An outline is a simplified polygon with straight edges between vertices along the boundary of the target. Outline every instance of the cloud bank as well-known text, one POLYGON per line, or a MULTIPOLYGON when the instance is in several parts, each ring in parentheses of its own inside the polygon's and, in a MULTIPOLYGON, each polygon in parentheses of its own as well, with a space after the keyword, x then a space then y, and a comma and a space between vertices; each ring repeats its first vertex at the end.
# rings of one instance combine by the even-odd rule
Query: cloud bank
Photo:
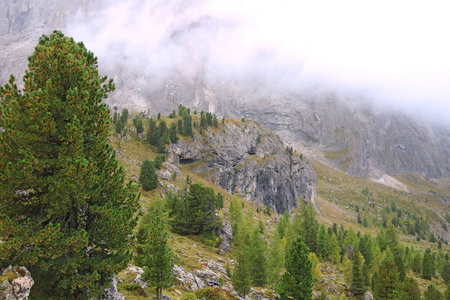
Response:
POLYGON ((445 1, 367 1, 226 0, 116 0, 109 3, 105 9, 90 16, 78 15, 70 21, 66 32, 77 40, 82 40, 99 58, 102 65, 126 65, 137 72, 143 73, 156 86, 168 75, 175 71, 187 77, 203 72, 212 81, 237 81, 250 84, 255 82, 275 90, 296 91, 312 86, 329 87, 335 89, 364 91, 380 104, 409 112, 418 112, 430 119, 440 119, 449 124, 450 102, 450 41, 447 36, 450 25, 445 1))

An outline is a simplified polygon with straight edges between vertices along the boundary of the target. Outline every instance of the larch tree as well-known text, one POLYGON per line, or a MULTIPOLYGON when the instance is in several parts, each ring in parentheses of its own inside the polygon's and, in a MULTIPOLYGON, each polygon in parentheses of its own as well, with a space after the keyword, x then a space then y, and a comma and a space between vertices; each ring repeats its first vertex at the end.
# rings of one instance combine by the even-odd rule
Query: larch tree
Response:
POLYGON ((243 246, 238 252, 236 260, 236 266, 232 278, 233 288, 237 291, 239 295, 243 295, 244 300, 245 299, 245 295, 249 293, 251 289, 251 277, 250 270, 248 262, 247 254, 243 246))
POLYGON ((312 299, 312 288, 313 284, 312 263, 309 258, 309 250, 305 243, 303 242, 301 237, 297 236, 293 241, 286 257, 285 265, 286 271, 282 276, 275 290, 280 295, 280 299, 306 299, 304 300, 312 299))
POLYGON ((172 256, 172 251, 168 244, 168 233, 166 229, 166 218, 164 212, 165 202, 158 195, 150 204, 146 213, 143 217, 137 234, 136 261, 144 270, 142 277, 144 280, 148 281, 150 286, 154 287, 156 291, 156 299, 162 300, 162 290, 171 286, 174 278, 172 274, 173 263, 172 256))
POLYGON ((132 230, 136 224, 134 214, 138 209, 139 205, 136 187, 130 182, 125 184, 123 168, 119 167, 113 149, 108 143, 109 120, 110 112, 108 106, 101 101, 115 88, 112 80, 99 76, 97 58, 81 44, 55 30, 50 36, 42 36, 29 60, 28 69, 23 77, 24 89, 19 90, 12 75, 8 84, 0 88, 0 125, 3 129, 0 135, 0 233, 2 240, 0 247, 0 268, 9 265, 23 265, 29 268, 36 282, 34 289, 37 298, 87 298, 99 295, 108 284, 112 275, 126 267, 132 256, 129 250, 133 244, 132 230))
POLYGON ((351 293, 356 296, 362 295, 364 294, 366 290, 364 274, 362 270, 363 262, 363 258, 359 251, 356 251, 353 253, 352 270, 351 293))

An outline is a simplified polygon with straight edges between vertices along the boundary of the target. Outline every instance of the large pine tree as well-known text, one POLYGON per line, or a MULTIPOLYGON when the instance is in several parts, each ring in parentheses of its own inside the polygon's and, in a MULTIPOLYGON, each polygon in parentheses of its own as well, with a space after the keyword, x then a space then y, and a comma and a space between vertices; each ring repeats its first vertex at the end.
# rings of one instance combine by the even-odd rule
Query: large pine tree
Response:
POLYGON ((363 260, 363 258, 359 251, 355 251, 353 255, 352 268, 352 272, 351 291, 355 296, 362 295, 364 294, 366 290, 364 274, 362 270, 363 260))
POLYGON ((286 272, 282 276, 278 285, 276 286, 276 290, 281 299, 303 299, 305 300, 312 299, 312 288, 313 284, 312 263, 309 258, 309 250, 308 248, 299 235, 298 237, 294 239, 287 255, 285 264, 286 268, 286 272))
POLYGON ((34 287, 35 295, 45 298, 85 298, 99 295, 108 283, 111 275, 125 267, 131 258, 132 229, 137 222, 133 215, 138 209, 138 201, 135 187, 124 183, 124 170, 119 167, 112 148, 108 143, 110 109, 101 102, 114 87, 112 80, 100 76, 97 67, 97 58, 81 44, 56 31, 49 36, 41 36, 33 54, 29 58, 29 68, 24 77, 24 90, 19 90, 13 77, 0 91, 1 114, 0 125, 4 130, 0 133, 0 232, 2 239, 0 246, 0 266, 23 265, 30 269, 36 282, 34 287))
POLYGON ((238 292, 238 294, 242 295, 245 300, 245 295, 249 293, 251 289, 251 276, 248 261, 247 254, 244 248, 241 248, 237 254, 235 271, 232 277, 232 281, 234 289, 238 292))

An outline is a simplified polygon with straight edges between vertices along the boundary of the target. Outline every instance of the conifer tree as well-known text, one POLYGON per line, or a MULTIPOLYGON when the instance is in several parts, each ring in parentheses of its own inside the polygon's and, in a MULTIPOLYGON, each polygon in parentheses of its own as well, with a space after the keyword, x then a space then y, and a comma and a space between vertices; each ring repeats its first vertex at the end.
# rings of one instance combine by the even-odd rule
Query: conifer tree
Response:
POLYGON ((435 274, 432 274, 432 259, 430 249, 427 249, 424 254, 422 262, 422 277, 425 279, 431 279, 431 277, 435 274))
POLYGON ((125 186, 124 169, 119 167, 113 149, 109 144, 109 108, 102 102, 114 88, 113 81, 99 75, 97 58, 82 45, 56 31, 49 36, 42 36, 29 60, 28 69, 23 79, 24 89, 20 92, 13 77, 0 91, 0 127, 4 128, 0 135, 0 235, 2 239, 0 246, 0 268, 9 265, 25 265, 31 272, 35 281, 36 298, 56 298, 65 299, 98 297, 109 283, 112 274, 125 268, 132 256, 129 250, 133 243, 132 230, 137 221, 133 216, 139 206, 136 188, 130 183, 125 186))
POLYGON ((279 283, 276 287, 276 291, 283 300, 292 299, 303 299, 305 300, 312 299, 312 287, 313 285, 312 264, 309 258, 309 250, 308 248, 299 235, 294 240, 288 252, 285 263, 286 271, 282 276, 279 283))
POLYGON ((148 210, 143 217, 137 234, 136 261, 138 265, 143 267, 144 271, 142 279, 148 282, 150 286, 155 287, 156 293, 156 299, 162 300, 162 290, 171 286, 173 282, 172 267, 173 269, 172 251, 168 244, 168 233, 166 229, 166 221, 164 213, 164 201, 158 195, 149 205, 148 210))
POLYGON ((249 269, 252 275, 252 282, 257 286, 264 286, 267 281, 267 258, 266 254, 267 250, 267 247, 257 227, 251 233, 248 245, 248 253, 249 269))
MULTIPOLYGON (((315 218, 315 212, 311 202, 305 206, 303 204, 302 215, 302 226, 303 238, 305 243, 311 252, 316 252, 317 248, 317 241, 318 227, 318 223, 315 218)), ((305 202, 301 201, 303 203, 305 202)))
POLYGON ((450 263, 449 261, 445 261, 443 264, 441 272, 441 276, 445 283, 448 284, 450 280, 450 263))
POLYGON ((156 146, 158 145, 158 143, 160 136, 159 129, 155 121, 151 118, 150 117, 149 123, 149 127, 147 133, 147 140, 149 141, 151 145, 156 146))
POLYGON ((391 254, 391 255, 386 255, 386 257, 381 264, 378 270, 378 278, 375 287, 375 299, 396 299, 397 294, 399 289, 398 272, 396 267, 391 254))
POLYGON ((189 114, 185 114, 183 117, 183 135, 186 136, 191 136, 193 135, 192 126, 192 118, 189 114))
POLYGON ((269 247, 268 262, 268 282, 273 284, 277 281, 284 266, 285 260, 285 253, 283 240, 280 237, 279 233, 275 230, 272 242, 269 247))
POLYGON ((116 121, 115 126, 115 130, 117 134, 118 132, 118 134, 122 133, 124 127, 121 119, 120 118, 116 121))
POLYGON ((443 297, 444 300, 450 300, 450 284, 447 284, 447 286, 444 294, 443 297))
POLYGON ((144 190, 148 191, 157 188, 158 184, 158 177, 155 171, 154 163, 153 162, 149 160, 145 160, 142 165, 141 168, 139 178, 139 182, 144 190))
POLYGON ((408 277, 403 284, 401 290, 400 295, 400 299, 403 300, 420 300, 421 298, 421 292, 417 282, 415 279, 408 277))
POLYGON ((182 119, 179 119, 177 122, 177 133, 179 134, 183 134, 183 123, 182 119))
POLYGON ((128 121, 129 114, 128 109, 126 109, 126 108, 122 110, 122 112, 121 117, 120 117, 124 126, 125 127, 128 121))
POLYGON ((319 231, 317 241, 317 254, 323 259, 327 259, 329 254, 328 252, 329 250, 329 236, 326 230, 325 223, 321 223, 319 231))
POLYGON ((143 132, 144 130, 143 123, 141 118, 135 118, 134 124, 136 129, 137 134, 139 134, 143 132))
POLYGON ((234 289, 245 299, 245 295, 249 293, 251 289, 251 276, 247 259, 244 247, 239 250, 236 260, 236 266, 232 277, 232 281, 234 289))
POLYGON ((359 251, 355 251, 353 255, 352 268, 352 275, 351 290, 352 294, 356 296, 364 294, 366 290, 365 281, 364 275, 362 271, 363 260, 362 256, 359 251))
POLYGON ((177 126, 175 122, 172 122, 169 129, 169 134, 170 142, 172 143, 176 143, 178 141, 177 130, 177 126))
POLYGON ((427 289, 424 293, 424 299, 427 300, 442 300, 442 293, 432 284, 430 284, 427 289))
POLYGON ((238 195, 233 195, 229 210, 230 212, 230 223, 232 227, 233 237, 233 245, 237 245, 238 241, 236 237, 239 235, 240 226, 242 226, 243 217, 242 206, 241 202, 237 196, 238 195))

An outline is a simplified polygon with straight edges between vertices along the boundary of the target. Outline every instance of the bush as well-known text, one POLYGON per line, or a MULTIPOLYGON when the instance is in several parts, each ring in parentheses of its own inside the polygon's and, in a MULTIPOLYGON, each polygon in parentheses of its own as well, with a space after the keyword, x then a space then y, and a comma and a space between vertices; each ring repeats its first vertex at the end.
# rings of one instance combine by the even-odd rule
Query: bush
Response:
POLYGON ((191 292, 184 294, 180 297, 180 300, 197 300, 197 298, 195 294, 191 292))

